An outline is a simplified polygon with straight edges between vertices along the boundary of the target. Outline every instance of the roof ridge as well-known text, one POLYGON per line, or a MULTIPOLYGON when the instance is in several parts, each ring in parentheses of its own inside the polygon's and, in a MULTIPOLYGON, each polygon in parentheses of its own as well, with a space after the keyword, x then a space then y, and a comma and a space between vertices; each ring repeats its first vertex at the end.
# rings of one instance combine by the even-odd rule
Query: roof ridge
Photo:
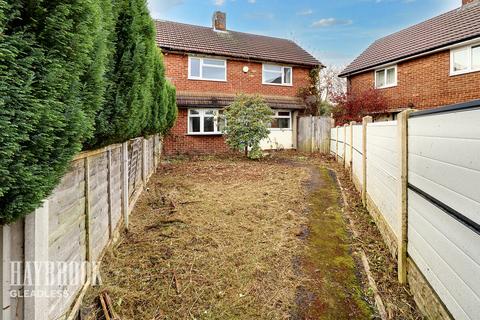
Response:
MULTIPOLYGON (((263 37, 281 40, 288 41, 289 41, 298 45, 295 41, 291 40, 291 39, 273 36, 267 35, 263 35, 254 33, 242 32, 243 31, 229 30, 227 28, 226 32, 238 33, 239 34, 244 34, 252 36, 263 37)), ((188 23, 174 21, 170 20, 160 19, 153 19, 155 23, 156 22, 166 22, 184 25, 189 26, 197 27, 205 29, 214 31, 212 27, 205 26, 188 23)))

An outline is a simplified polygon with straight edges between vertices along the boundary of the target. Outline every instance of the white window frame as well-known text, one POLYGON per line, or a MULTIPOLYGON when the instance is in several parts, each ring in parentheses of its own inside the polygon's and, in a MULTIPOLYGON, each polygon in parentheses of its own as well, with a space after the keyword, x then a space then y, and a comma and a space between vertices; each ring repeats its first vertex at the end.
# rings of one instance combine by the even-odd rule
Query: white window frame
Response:
POLYGON ((221 130, 220 132, 218 129, 219 115, 220 117, 219 112, 223 109, 217 108, 189 108, 187 111, 187 134, 190 135, 219 135, 223 134, 221 130), (206 111, 213 111, 217 113, 216 115, 213 115, 214 121, 214 131, 212 132, 204 132, 204 120, 206 111), (193 132, 191 127, 190 124, 190 118, 193 117, 200 118, 200 132, 193 132), (194 110, 199 112, 199 114, 197 115, 191 115, 189 111, 194 110))
POLYGON ((275 110, 274 113, 275 114, 271 117, 274 119, 285 118, 289 119, 289 128, 271 128, 270 126, 269 130, 274 131, 291 131, 292 129, 292 111, 290 110, 275 110), (279 112, 289 112, 289 115, 287 116, 281 116, 280 117, 279 112))
POLYGON ((475 69, 472 66, 472 51, 473 47, 475 47, 480 46, 480 42, 478 42, 465 46, 458 47, 450 49, 450 76, 454 76, 459 75, 480 71, 480 67, 475 69), (462 51, 467 49, 468 53, 468 68, 465 70, 455 71, 454 68, 454 54, 457 52, 462 51))
POLYGON ((225 59, 213 58, 207 57, 193 56, 189 56, 188 59, 188 79, 193 80, 215 81, 220 82, 226 82, 227 80, 227 60, 225 59), (219 68, 219 69, 224 68, 224 79, 215 79, 203 77, 203 71, 204 61, 205 59, 209 60, 222 61, 224 64, 224 66, 211 65, 205 64, 210 67, 219 68), (200 76, 192 76, 191 73, 191 61, 192 57, 194 59, 199 59, 200 61, 200 76))
MULTIPOLYGON (((293 86, 293 67, 289 66, 276 65, 276 64, 263 63, 262 66, 262 84, 266 85, 283 86, 293 86), (264 74, 265 70, 265 66, 272 66, 281 67, 282 79, 282 84, 272 83, 265 82, 264 74), (285 69, 290 69, 290 83, 285 83, 284 74, 285 76, 285 69)), ((268 71, 271 72, 273 71, 268 71)))
POLYGON ((393 65, 382 68, 381 68, 374 70, 375 83, 375 87, 376 89, 380 89, 389 88, 397 86, 398 81, 397 77, 398 77, 398 71, 397 65, 393 65), (395 79, 394 83, 390 84, 387 84, 387 70, 389 70, 393 68, 395 72, 395 79), (377 72, 380 72, 378 71, 383 71, 384 73, 385 85, 381 86, 378 86, 377 83, 377 72))

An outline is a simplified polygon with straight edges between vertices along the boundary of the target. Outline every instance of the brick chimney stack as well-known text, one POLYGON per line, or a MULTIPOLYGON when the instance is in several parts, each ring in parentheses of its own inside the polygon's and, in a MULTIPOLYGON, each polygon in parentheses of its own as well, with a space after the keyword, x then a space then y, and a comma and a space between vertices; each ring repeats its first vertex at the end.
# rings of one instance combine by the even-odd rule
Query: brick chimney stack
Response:
MULTIPOLYGON (((215 11, 212 18, 212 26, 214 30, 222 31, 226 31, 226 13, 219 11, 215 11)), ((467 0, 463 0, 464 2, 467 0)))
POLYGON ((476 0, 462 0, 462 5, 466 5, 473 2, 478 1, 476 0))

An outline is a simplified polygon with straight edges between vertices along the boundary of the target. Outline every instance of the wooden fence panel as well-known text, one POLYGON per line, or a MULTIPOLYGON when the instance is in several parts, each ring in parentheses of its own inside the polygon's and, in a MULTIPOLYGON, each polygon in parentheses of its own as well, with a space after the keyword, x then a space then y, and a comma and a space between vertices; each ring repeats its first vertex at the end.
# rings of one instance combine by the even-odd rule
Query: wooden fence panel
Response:
POLYGON ((300 152, 319 152, 325 154, 330 154, 330 132, 332 120, 328 117, 316 117, 311 116, 307 117, 300 117, 298 120, 297 147, 300 152))
POLYGON ((112 205, 111 211, 112 221, 113 226, 117 225, 121 218, 122 200, 122 156, 121 147, 117 147, 112 149, 111 154, 111 189, 110 187, 111 192, 110 196, 112 205))
MULTIPOLYGON (((80 264, 86 261, 86 236, 85 213, 85 177, 84 158, 73 162, 70 169, 64 177, 49 199, 49 251, 48 255, 49 261, 55 262, 76 263, 80 264)), ((76 293, 81 289, 81 283, 62 285, 60 284, 50 287, 51 290, 66 290, 68 294, 67 298, 60 296, 53 296, 49 298, 49 319, 57 319, 66 312, 74 300, 76 293)), ((58 277, 60 270, 56 267, 53 276, 58 277)))
POLYGON ((91 249, 92 261, 97 261, 103 249, 106 245, 109 239, 109 212, 108 189, 108 157, 106 152, 90 157, 90 167, 89 194, 90 198, 89 202, 90 210, 90 234, 92 247, 91 249))
MULTIPOLYGON (((44 205, 26 218, 0 228, 1 239, 0 252, 3 261, 0 274, 2 286, 1 300, 2 308, 0 319, 70 319, 78 309, 80 300, 87 287, 95 278, 97 271, 94 265, 90 265, 91 269, 85 268, 87 262, 93 262, 100 259, 112 236, 112 231, 118 227, 122 221, 123 194, 124 186, 131 186, 132 195, 138 198, 143 189, 142 169, 144 164, 148 174, 145 180, 154 172, 160 152, 160 140, 158 136, 153 136, 145 140, 145 149, 143 149, 143 138, 134 139, 129 142, 128 161, 124 163, 122 145, 114 145, 80 154, 72 161, 69 169, 44 205), (56 282, 50 286, 35 283, 23 286, 24 264, 34 266, 32 262, 51 262, 51 279, 68 278, 63 282, 56 282), (38 297, 10 297, 11 290, 22 294, 27 290, 47 290, 41 294, 53 293, 48 298, 38 297), (19 266, 12 271, 11 262, 18 262, 19 266), (124 171, 129 180, 124 183, 124 171), (70 272, 73 267, 73 278, 70 272), (146 159, 142 156, 145 151, 146 159), (128 164, 126 171, 124 164, 128 164)), ((127 201, 133 206, 136 199, 132 199, 127 195, 127 201)), ((39 276, 44 276, 46 271, 45 267, 39 276)))

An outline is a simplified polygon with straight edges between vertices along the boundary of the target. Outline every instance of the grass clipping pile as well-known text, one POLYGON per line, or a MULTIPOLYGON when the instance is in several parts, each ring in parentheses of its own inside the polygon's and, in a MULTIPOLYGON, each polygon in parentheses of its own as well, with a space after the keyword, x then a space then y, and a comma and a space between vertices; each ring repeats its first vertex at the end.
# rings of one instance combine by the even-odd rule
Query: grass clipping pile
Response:
MULTIPOLYGON (((295 306, 295 293, 302 280, 293 270, 292 260, 303 243, 297 236, 306 219, 304 215, 306 193, 301 183, 309 177, 306 169, 273 162, 255 162, 231 159, 225 160, 182 161, 163 166, 152 179, 148 189, 140 199, 131 217, 130 229, 113 248, 106 253, 102 265, 103 286, 90 289, 84 302, 84 306, 97 305, 94 301, 101 290, 108 290, 115 308, 123 319, 183 319, 187 318, 216 319, 275 319, 288 318, 295 306)), ((100 318, 101 310, 90 318, 100 318)))

